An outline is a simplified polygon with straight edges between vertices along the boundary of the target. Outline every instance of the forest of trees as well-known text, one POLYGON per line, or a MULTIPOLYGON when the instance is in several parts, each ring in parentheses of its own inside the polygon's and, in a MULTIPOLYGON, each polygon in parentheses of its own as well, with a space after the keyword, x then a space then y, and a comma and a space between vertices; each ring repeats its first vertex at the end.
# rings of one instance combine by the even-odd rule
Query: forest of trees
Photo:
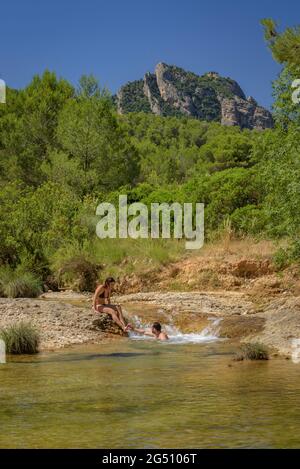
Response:
MULTIPOLYGON (((0 105, 0 294, 5 294, 5 278, 12 278, 17 282, 28 276, 38 284, 56 276, 66 263, 77 265, 75 258, 92 265, 95 260, 95 242, 102 242, 95 237, 95 210, 99 202, 115 200, 119 193, 128 194, 129 202, 205 202, 206 234, 207 240, 228 221, 237 236, 251 235, 257 237, 280 238, 284 237, 290 240, 290 246, 283 255, 285 263, 300 258, 299 228, 300 224, 300 104, 293 104, 291 84, 295 78, 300 78, 300 28, 291 28, 279 34, 273 20, 264 20, 265 37, 275 59, 282 64, 282 73, 273 83, 275 128, 261 132, 246 130, 184 117, 160 117, 145 113, 131 113, 122 116, 117 115, 111 95, 106 89, 101 89, 92 76, 83 76, 77 89, 48 70, 41 76, 35 76, 27 87, 19 91, 8 89, 6 105, 0 105)), ((96 262, 101 262, 101 248, 96 262)))

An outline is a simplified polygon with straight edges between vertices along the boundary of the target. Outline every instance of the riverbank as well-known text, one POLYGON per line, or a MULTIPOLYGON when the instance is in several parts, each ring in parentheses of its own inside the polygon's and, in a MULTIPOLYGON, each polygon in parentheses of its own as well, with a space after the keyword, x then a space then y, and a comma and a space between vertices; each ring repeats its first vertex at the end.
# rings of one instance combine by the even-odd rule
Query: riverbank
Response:
POLYGON ((41 350, 53 350, 71 345, 76 345, 86 343, 99 343, 107 338, 107 334, 100 331, 96 331, 92 323, 94 318, 91 308, 91 301, 84 294, 68 293, 57 293, 54 298, 46 294, 36 299, 12 299, 0 298, 0 327, 5 327, 12 323, 22 321, 30 321, 39 331, 41 340, 40 347, 41 350))
MULTIPOLYGON (((204 328, 212 327, 213 319, 219 319, 212 332, 223 338, 244 342, 259 342, 267 346, 272 352, 287 356, 291 355, 292 338, 300 338, 300 297, 290 296, 265 299, 264 307, 258 307, 257 303, 244 292, 149 292, 120 295, 114 299, 123 306, 124 312, 129 321, 147 324, 157 320, 177 328, 180 332, 187 333, 201 332, 204 328)), ((37 299, 0 299, 0 327, 5 327, 13 322, 29 321, 37 327, 41 336, 40 350, 53 350, 68 346, 89 343, 97 344, 113 340, 120 339, 120 329, 100 327, 94 322, 97 317, 91 310, 92 294, 84 294, 67 291, 46 293, 37 299)))
MULTIPOLYGON (((279 271, 272 261, 276 247, 271 241, 226 240, 206 245, 196 254, 187 254, 179 260, 160 267, 153 267, 139 273, 125 274, 126 268, 118 278, 115 302, 122 304, 125 314, 130 322, 137 322, 145 325, 155 321, 172 326, 182 333, 199 333, 211 325, 213 319, 218 319, 218 325, 213 332, 221 337, 243 342, 260 342, 268 347, 272 352, 287 356, 291 355, 292 339, 300 339, 300 279, 299 266, 295 265, 279 271)), ((92 310, 92 293, 77 293, 71 289, 57 292, 48 291, 36 299, 16 299, 0 298, 0 329, 14 322, 31 321, 38 329, 41 336, 40 350, 51 350, 73 345, 89 343, 101 343, 119 338, 123 335, 119 328, 106 320, 95 321, 97 317, 92 310)))

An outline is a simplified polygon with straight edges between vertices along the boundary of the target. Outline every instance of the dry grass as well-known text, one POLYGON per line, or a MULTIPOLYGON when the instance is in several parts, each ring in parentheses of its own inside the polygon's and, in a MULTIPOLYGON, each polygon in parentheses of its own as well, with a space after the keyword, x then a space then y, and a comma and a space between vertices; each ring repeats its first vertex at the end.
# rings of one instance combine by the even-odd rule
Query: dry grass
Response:
MULTIPOLYGON (((272 262, 274 253, 278 248, 278 244, 270 240, 259 240, 249 237, 238 239, 230 234, 230 225, 228 225, 224 237, 220 237, 213 242, 207 242, 202 249, 194 251, 184 250, 178 259, 157 270, 153 282, 164 290, 180 291, 201 290, 236 290, 247 289, 247 293, 262 296, 277 293, 282 286, 278 279, 278 275, 272 262)), ((292 282, 293 286, 296 281, 294 277, 292 282)))
POLYGON ((184 257, 186 254, 184 247, 184 242, 172 239, 120 239, 116 245, 115 240, 106 239, 96 243, 94 250, 94 255, 97 261, 104 264, 104 268, 101 273, 102 277, 111 275, 116 277, 133 274, 142 276, 149 271, 158 270, 163 267, 184 257))
POLYGON ((202 257, 213 257, 217 259, 223 260, 228 257, 237 258, 245 257, 259 259, 271 259, 278 247, 273 241, 267 240, 256 240, 249 237, 241 239, 229 239, 225 237, 224 239, 220 239, 210 243, 206 243, 201 250, 191 254, 192 256, 196 254, 202 257))

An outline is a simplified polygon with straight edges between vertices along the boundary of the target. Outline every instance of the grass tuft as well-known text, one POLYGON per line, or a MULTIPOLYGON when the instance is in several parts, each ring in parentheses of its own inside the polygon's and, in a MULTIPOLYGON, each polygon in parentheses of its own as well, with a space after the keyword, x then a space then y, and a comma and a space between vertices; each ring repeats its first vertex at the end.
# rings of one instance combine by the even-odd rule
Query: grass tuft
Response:
POLYGON ((259 343, 250 343, 248 344, 242 345, 240 350, 235 358, 235 360, 239 361, 246 360, 268 360, 269 358, 269 354, 267 348, 263 345, 259 343))
POLYGON ((19 322, 6 327, 0 330, 0 338, 5 342, 6 348, 7 353, 12 354, 34 354, 38 352, 39 340, 39 334, 36 328, 30 323, 23 322, 19 322))
POLYGON ((9 267, 2 267, 0 270, 0 296, 12 298, 21 298, 19 297, 33 298, 39 296, 42 291, 42 287, 41 282, 35 275, 30 272, 25 272, 19 269, 14 270, 9 267))

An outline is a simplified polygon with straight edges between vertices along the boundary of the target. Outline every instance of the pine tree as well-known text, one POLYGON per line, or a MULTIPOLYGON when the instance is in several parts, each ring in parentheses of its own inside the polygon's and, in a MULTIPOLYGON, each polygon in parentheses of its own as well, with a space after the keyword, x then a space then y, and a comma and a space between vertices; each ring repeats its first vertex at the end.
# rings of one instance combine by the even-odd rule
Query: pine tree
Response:
POLYGON ((270 49, 275 60, 280 63, 293 67, 300 69, 300 26, 292 27, 288 28, 280 34, 277 30, 278 25, 275 21, 270 18, 264 18, 261 22, 264 28, 264 35, 270 49))

